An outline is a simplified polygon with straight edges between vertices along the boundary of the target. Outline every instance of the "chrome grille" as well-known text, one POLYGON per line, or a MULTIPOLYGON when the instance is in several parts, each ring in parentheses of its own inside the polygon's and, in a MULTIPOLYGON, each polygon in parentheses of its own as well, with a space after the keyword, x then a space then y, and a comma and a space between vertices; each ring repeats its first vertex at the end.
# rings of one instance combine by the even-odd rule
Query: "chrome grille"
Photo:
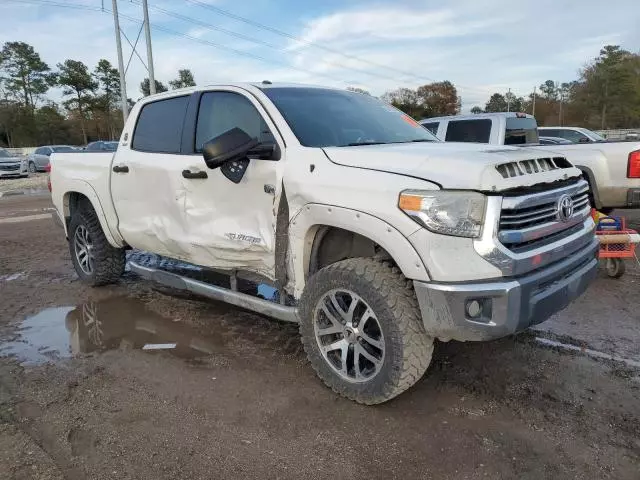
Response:
POLYGON ((588 184, 583 180, 567 187, 519 197, 508 197, 503 199, 502 208, 499 224, 498 240, 506 247, 513 251, 521 252, 552 243, 572 234, 590 213, 588 184), (558 201, 565 195, 570 196, 573 202, 573 213, 567 218, 561 220, 558 209, 558 201))
POLYGON ((20 165, 18 164, 14 165, 0 165, 0 170, 7 171, 13 171, 18 170, 20 169, 20 165))
POLYGON ((573 166, 563 157, 546 157, 544 158, 530 159, 505 163, 503 164, 496 165, 497 171, 501 174, 503 178, 510 178, 537 173, 566 168, 570 168, 573 166))

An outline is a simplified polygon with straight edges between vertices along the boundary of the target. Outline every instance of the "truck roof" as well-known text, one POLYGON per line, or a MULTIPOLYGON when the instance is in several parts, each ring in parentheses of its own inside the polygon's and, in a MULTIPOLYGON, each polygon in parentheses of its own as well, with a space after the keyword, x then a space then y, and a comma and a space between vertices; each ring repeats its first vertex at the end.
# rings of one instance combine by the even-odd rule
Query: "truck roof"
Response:
POLYGON ((266 80, 261 82, 233 82, 214 84, 201 85, 201 86, 188 87, 159 93, 145 97, 139 100, 144 100, 175 96, 206 90, 217 87, 232 87, 247 88, 247 87, 263 89, 276 88, 313 88, 337 90, 343 90, 338 88, 319 85, 278 82, 273 82, 266 80))
POLYGON ((490 118, 503 117, 507 118, 511 117, 526 118, 534 118, 532 115, 520 112, 490 112, 486 113, 463 115, 453 115, 447 116, 426 118, 419 120, 419 123, 425 123, 438 121, 455 119, 456 120, 466 120, 477 119, 490 118))

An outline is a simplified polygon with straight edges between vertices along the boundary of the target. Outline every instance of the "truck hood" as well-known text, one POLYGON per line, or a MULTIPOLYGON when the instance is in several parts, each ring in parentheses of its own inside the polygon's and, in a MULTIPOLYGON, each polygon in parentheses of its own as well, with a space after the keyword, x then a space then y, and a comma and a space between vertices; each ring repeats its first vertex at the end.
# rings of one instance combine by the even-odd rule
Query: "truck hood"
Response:
POLYGON ((568 164, 563 168, 549 169, 531 167, 541 158, 557 157, 557 155, 530 148, 511 147, 482 144, 433 142, 434 143, 410 143, 324 148, 325 153, 332 162, 341 165, 415 177, 436 183, 443 188, 486 191, 499 191, 557 181, 582 175, 580 170, 568 164), (502 165, 508 165, 509 169, 497 169, 502 165))

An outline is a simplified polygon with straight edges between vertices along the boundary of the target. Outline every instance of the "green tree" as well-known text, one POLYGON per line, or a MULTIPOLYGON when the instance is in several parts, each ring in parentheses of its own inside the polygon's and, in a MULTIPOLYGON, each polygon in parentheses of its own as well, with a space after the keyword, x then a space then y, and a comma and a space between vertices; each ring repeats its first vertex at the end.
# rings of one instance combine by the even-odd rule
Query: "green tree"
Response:
POLYGON ((477 106, 475 106, 471 108, 470 112, 473 114, 479 114, 484 113, 484 111, 481 107, 477 106))
MULTIPOLYGON (((187 69, 180 69, 178 72, 178 78, 174 80, 169 81, 169 85, 170 85, 172 89, 176 89, 196 86, 195 80, 191 70, 187 69)), ((156 88, 157 92, 159 90, 156 88)))
POLYGON ((0 52, 0 81, 7 92, 26 107, 33 109, 39 97, 47 92, 51 86, 55 84, 55 74, 51 73, 49 66, 41 60, 40 56, 31 45, 23 42, 6 42, 0 52))
POLYGON ((38 143, 43 144, 67 143, 69 136, 69 129, 65 117, 60 112, 57 105, 51 101, 48 105, 45 105, 36 110, 35 117, 38 134, 38 143))
POLYGON ((423 85, 417 89, 417 97, 425 112, 425 117, 432 117, 450 115, 454 115, 460 112, 459 98, 457 94, 457 90, 453 84, 449 81, 444 81, 423 85))
POLYGON ((84 62, 68 59, 63 63, 58 65, 59 72, 58 77, 58 82, 63 88, 63 95, 68 96, 72 95, 75 97, 68 100, 64 103, 67 108, 77 112, 81 125, 83 140, 84 144, 87 144, 86 121, 86 113, 87 107, 91 105, 93 92, 97 89, 97 82, 93 79, 84 62))
MULTIPOLYGON (((140 90, 145 98, 150 95, 150 81, 148 77, 141 82, 140 86, 140 90)), ((163 84, 157 80, 155 80, 156 92, 159 93, 168 91, 168 88, 163 84)))
POLYGON ((427 113, 416 91, 408 88, 400 88, 396 90, 387 92, 381 96, 381 99, 386 102, 401 110, 408 115, 416 119, 420 119, 425 117, 427 113))
POLYGON ((99 88, 99 92, 94 99, 94 107, 104 115, 109 138, 113 140, 116 136, 113 119, 113 111, 118 108, 118 103, 120 100, 120 84, 119 71, 111 65, 109 61, 105 59, 100 59, 92 75, 99 88))
POLYGON ((507 102, 504 95, 498 93, 494 93, 486 104, 485 107, 485 112, 507 112, 507 102))

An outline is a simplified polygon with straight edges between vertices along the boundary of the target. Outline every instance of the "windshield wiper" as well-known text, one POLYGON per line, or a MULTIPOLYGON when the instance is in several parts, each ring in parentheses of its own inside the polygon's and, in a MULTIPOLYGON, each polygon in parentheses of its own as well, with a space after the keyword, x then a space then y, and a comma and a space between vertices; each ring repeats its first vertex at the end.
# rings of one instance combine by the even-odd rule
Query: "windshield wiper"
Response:
POLYGON ((338 146, 340 147, 358 146, 369 145, 375 145, 386 144, 387 142, 368 141, 370 142, 357 142, 341 145, 338 146))
POLYGON ((410 141, 411 143, 428 142, 433 142, 436 140, 426 139, 415 139, 410 141))

